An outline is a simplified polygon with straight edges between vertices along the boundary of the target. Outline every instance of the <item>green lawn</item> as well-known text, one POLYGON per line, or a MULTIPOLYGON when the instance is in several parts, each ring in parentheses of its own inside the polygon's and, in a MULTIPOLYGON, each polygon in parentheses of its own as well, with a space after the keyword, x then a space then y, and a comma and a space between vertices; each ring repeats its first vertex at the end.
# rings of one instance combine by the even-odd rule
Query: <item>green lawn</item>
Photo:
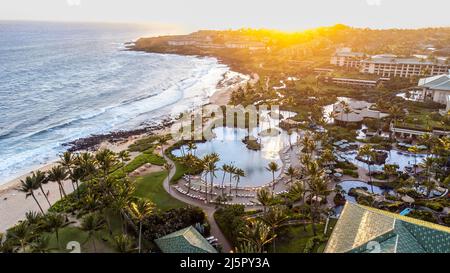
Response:
MULTIPOLYGON (((46 233, 42 236, 50 236, 49 246, 53 251, 60 252, 68 252, 71 250, 67 250, 66 247, 69 242, 76 242, 80 243, 81 247, 81 252, 84 253, 94 252, 94 247, 92 239, 88 240, 88 233, 82 230, 77 227, 65 227, 59 231, 59 247, 57 242, 55 233, 46 233)), ((108 243, 100 238, 103 238, 102 234, 103 232, 99 232, 101 233, 96 234, 95 239, 96 252, 112 252, 112 250, 108 243)))
POLYGON ((155 203, 158 208, 163 211, 175 208, 178 208, 186 206, 186 204, 172 197, 167 193, 163 187, 163 182, 167 177, 167 173, 164 171, 160 172, 156 172, 142 177, 140 177, 136 180, 136 187, 135 196, 148 199, 155 203))
POLYGON ((171 180, 171 183, 175 183, 180 179, 181 179, 186 172, 187 172, 187 168, 184 165, 177 161, 174 161, 175 166, 176 170, 174 175, 171 180))
MULTIPOLYGON (((303 252, 308 241, 312 236, 313 238, 312 225, 310 224, 306 226, 306 232, 304 229, 303 225, 287 226, 281 228, 278 232, 278 236, 275 241, 277 253, 303 253, 303 252)), ((317 234, 323 234, 324 226, 322 223, 317 226, 317 234)), ((269 251, 273 252, 272 246, 270 246, 269 251)), ((323 248, 320 245, 319 248, 323 248)))

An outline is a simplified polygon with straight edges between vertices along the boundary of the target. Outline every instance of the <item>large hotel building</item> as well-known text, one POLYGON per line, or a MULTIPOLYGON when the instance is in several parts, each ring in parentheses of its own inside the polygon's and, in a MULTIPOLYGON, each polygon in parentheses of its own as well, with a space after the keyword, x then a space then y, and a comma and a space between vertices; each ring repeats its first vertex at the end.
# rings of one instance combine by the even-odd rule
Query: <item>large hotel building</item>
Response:
POLYGON ((359 69, 362 73, 379 75, 381 77, 401 77, 424 76, 432 76, 441 75, 447 73, 450 68, 450 64, 449 60, 441 59, 429 60, 422 58, 415 57, 409 58, 399 58, 394 55, 378 55, 365 58, 363 53, 352 52, 347 47, 346 49, 337 51, 331 58, 331 64, 342 67, 359 69))

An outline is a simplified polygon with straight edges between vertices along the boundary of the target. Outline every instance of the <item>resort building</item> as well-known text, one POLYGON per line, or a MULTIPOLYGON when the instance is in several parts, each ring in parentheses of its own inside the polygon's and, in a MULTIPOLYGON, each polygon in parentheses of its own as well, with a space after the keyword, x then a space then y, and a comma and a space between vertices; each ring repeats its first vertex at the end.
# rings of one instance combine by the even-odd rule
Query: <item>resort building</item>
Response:
POLYGON ((388 114, 375 110, 369 108, 374 104, 363 101, 349 100, 347 101, 339 101, 333 105, 333 111, 335 119, 338 123, 341 122, 361 123, 364 118, 369 118, 380 119, 388 116, 388 114))
POLYGON ((226 48, 241 49, 247 49, 253 51, 260 50, 264 50, 266 49, 266 45, 264 43, 252 41, 233 41, 231 42, 225 42, 225 46, 226 48))
POLYGON ((361 64, 361 61, 364 59, 365 55, 364 53, 354 52, 353 53, 351 48, 342 48, 337 50, 335 54, 331 57, 331 61, 330 62, 332 65, 349 68, 359 68, 361 64))
POLYGON ((450 82, 450 71, 447 70, 448 74, 443 74, 436 76, 425 78, 420 79, 418 84, 418 88, 423 91, 423 96, 426 100, 428 98, 436 102, 442 104, 447 105, 447 110, 449 110, 450 82))
POLYGON ((326 83, 330 83, 338 85, 354 87, 365 88, 375 88, 379 84, 380 80, 370 80, 356 79, 348 78, 328 77, 324 77, 323 76, 322 81, 326 83))
POLYGON ((399 123, 395 124, 391 123, 390 128, 391 133, 395 136, 397 137, 406 138, 417 138, 423 135, 428 134, 432 134, 439 137, 444 136, 448 136, 450 135, 450 131, 444 130, 445 129, 433 128, 427 130, 423 128, 418 128, 420 127, 415 128, 408 124, 404 126, 403 125, 399 123))
POLYGON ((217 253, 217 251, 196 229, 192 226, 183 229, 172 233, 162 237, 155 240, 155 242, 160 249, 164 253, 217 253))
POLYGON ((428 222, 373 208, 347 202, 343 209, 326 246, 324 252, 327 253, 446 253, 450 252, 450 228, 428 222))
POLYGON ((369 59, 361 61, 360 73, 375 74, 385 77, 407 77, 428 75, 431 76, 440 75, 448 72, 450 65, 448 61, 441 59, 437 59, 433 61, 430 61, 423 58, 398 58, 393 55, 377 55, 369 59))

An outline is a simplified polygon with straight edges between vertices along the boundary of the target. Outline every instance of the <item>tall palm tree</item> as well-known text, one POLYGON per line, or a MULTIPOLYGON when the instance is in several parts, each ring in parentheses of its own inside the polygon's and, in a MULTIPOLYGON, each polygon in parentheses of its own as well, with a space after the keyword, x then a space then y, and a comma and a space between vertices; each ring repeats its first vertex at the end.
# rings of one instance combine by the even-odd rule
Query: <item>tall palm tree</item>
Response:
MULTIPOLYGON (((278 228, 287 221, 289 217, 286 214, 285 210, 280 206, 276 206, 271 208, 270 208, 268 212, 263 214, 263 216, 259 218, 270 227, 272 232, 273 236, 276 236, 276 229, 278 228)), ((275 240, 273 240, 273 251, 275 252, 276 247, 275 244, 275 240)))
POLYGON ((67 226, 71 223, 67 218, 61 214, 53 213, 48 213, 45 217, 45 226, 50 230, 55 233, 58 247, 61 248, 59 239, 59 230, 67 226))
POLYGON ((250 219, 246 224, 246 225, 240 233, 239 240, 251 244, 253 249, 258 253, 263 253, 265 245, 270 243, 277 237, 271 233, 271 228, 266 224, 262 221, 258 219, 250 219))
MULTIPOLYGON (((312 220, 312 224, 314 236, 318 235, 317 234, 316 223, 317 219, 320 219, 320 205, 321 205, 319 200, 326 199, 330 191, 328 188, 328 181, 323 173, 323 169, 319 169, 311 166, 309 170, 315 172, 311 172, 309 177, 307 181, 311 198, 311 204, 312 214, 311 216, 312 220)), ((312 163, 312 165, 318 166, 318 163, 312 163)))
POLYGON ((275 162, 270 162, 266 168, 266 170, 267 170, 272 173, 272 197, 273 197, 275 189, 275 173, 279 171, 280 169, 279 165, 275 162))
POLYGON ((142 247, 142 227, 143 221, 151 215, 153 214, 155 207, 153 203, 145 200, 140 199, 136 202, 132 202, 130 205, 130 212, 133 217, 134 218, 138 221, 139 225, 139 232, 138 247, 139 253, 141 253, 142 247))
POLYGON ((192 154, 195 155, 195 152, 197 148, 197 145, 192 141, 191 141, 187 143, 187 148, 189 153, 192 155, 192 154))
POLYGON ((120 161, 122 165, 122 170, 125 176, 126 175, 128 175, 125 172, 125 162, 129 161, 130 159, 130 155, 128 151, 127 150, 123 150, 118 153, 117 156, 120 161))
POLYGON ((103 149, 101 150, 95 154, 95 158, 100 170, 102 171, 103 179, 104 180, 106 180, 107 175, 108 175, 112 168, 117 162, 117 158, 115 153, 112 151, 108 149, 103 149))
POLYGON ((409 148, 408 149, 409 152, 413 153, 414 161, 414 172, 416 175, 417 171, 417 155, 420 151, 418 147, 415 145, 409 148))
POLYGON ((62 181, 66 180, 68 176, 68 172, 65 169, 65 168, 60 165, 59 165, 52 167, 52 168, 48 173, 48 177, 49 181, 52 181, 58 183, 60 195, 61 199, 67 196, 63 186, 62 183, 62 181))
POLYGON ((358 155, 366 159, 369 173, 369 181, 371 186, 371 190, 373 194, 374 193, 373 188, 372 178, 371 171, 371 163, 374 159, 375 155, 375 153, 373 149, 373 146, 369 144, 368 144, 361 146, 358 150, 358 155))
POLYGON ((388 177, 388 182, 390 182, 390 176, 396 175, 397 174, 397 170, 399 167, 398 165, 390 164, 385 164, 383 167, 383 171, 385 172, 388 177))
POLYGON ((50 207, 51 207, 51 203, 49 201, 48 197, 43 188, 43 185, 48 183, 49 180, 47 178, 44 172, 38 170, 38 171, 32 173, 32 179, 35 180, 35 184, 41 191, 47 202, 49 206, 50 207))
POLYGON ((241 177, 245 177, 245 172, 244 170, 240 168, 236 168, 235 172, 234 173, 234 177, 236 181, 236 196, 238 192, 238 187, 240 180, 241 177))
POLYGON ((235 173, 237 169, 237 167, 232 164, 229 165, 229 171, 228 169, 229 175, 229 180, 230 194, 231 196, 232 188, 232 180, 233 176, 235 173))
POLYGON ((223 174, 221 185, 222 193, 223 196, 224 194, 224 183, 226 175, 229 171, 229 165, 227 164, 223 164, 221 168, 219 169, 222 170, 223 174))
POLYGON ((23 221, 18 224, 8 231, 8 235, 19 243, 21 252, 26 252, 26 245, 33 240, 36 236, 36 235, 33 231, 33 230, 27 222, 23 221))
POLYGON ((93 245, 94 251, 95 252, 97 252, 96 248, 95 239, 95 234, 99 231, 103 229, 105 225, 105 219, 101 215, 94 213, 90 213, 83 218, 81 225, 81 229, 87 232, 88 232, 88 240, 91 240, 93 245))
POLYGON ((427 195, 428 197, 432 189, 432 185, 434 185, 434 182, 431 181, 430 176, 430 171, 435 165, 436 161, 434 158, 430 157, 426 157, 422 163, 419 165, 422 167, 426 170, 426 179, 427 191, 427 195))
POLYGON ((198 165, 198 159, 193 155, 189 153, 188 153, 183 159, 185 165, 189 167, 189 169, 186 174, 187 174, 188 178, 188 189, 187 193, 189 193, 191 189, 191 176, 192 170, 196 169, 195 168, 194 166, 198 165))
POLYGON ((38 201, 34 193, 34 189, 35 191, 38 187, 35 182, 35 180, 30 176, 28 176, 24 179, 26 180, 20 180, 21 184, 19 188, 17 190, 25 193, 27 198, 30 196, 32 196, 39 208, 43 215, 44 213, 44 211, 42 207, 38 201))
POLYGON ((294 168, 291 166, 286 170, 285 174, 290 177, 289 185, 290 184, 294 183, 293 182, 294 177, 298 174, 298 170, 294 168))
POLYGON ((164 169, 167 173, 167 180, 169 187, 169 191, 170 189, 170 173, 174 167, 174 165, 168 162, 166 162, 163 167, 164 169))
POLYGON ((258 201, 263 207, 263 211, 265 214, 267 206, 271 204, 273 200, 270 191, 265 187, 263 187, 258 190, 257 189, 256 197, 258 201))
POLYGON ((166 136, 161 136, 158 140, 158 144, 161 148, 161 156, 164 156, 164 145, 168 145, 167 144, 169 140, 170 139, 166 136))

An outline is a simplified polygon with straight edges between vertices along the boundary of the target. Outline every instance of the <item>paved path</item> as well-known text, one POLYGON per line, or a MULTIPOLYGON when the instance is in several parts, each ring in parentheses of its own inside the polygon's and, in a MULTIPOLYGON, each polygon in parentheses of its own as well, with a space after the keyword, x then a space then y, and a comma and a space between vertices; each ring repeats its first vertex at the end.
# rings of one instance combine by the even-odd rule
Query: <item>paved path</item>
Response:
MULTIPOLYGON (((163 185, 165 190, 173 197, 183 202, 193 206, 200 207, 204 211, 207 216, 211 231, 211 235, 217 238, 222 247, 222 251, 226 253, 230 252, 232 249, 231 245, 223 234, 214 218, 214 213, 216 210, 215 205, 209 204, 202 204, 198 201, 196 201, 178 192, 173 187, 169 185, 169 182, 174 175, 177 169, 173 168, 170 173, 169 177, 165 180, 163 185)), ((174 162, 169 158, 165 154, 164 156, 167 162, 175 166, 174 162)))

